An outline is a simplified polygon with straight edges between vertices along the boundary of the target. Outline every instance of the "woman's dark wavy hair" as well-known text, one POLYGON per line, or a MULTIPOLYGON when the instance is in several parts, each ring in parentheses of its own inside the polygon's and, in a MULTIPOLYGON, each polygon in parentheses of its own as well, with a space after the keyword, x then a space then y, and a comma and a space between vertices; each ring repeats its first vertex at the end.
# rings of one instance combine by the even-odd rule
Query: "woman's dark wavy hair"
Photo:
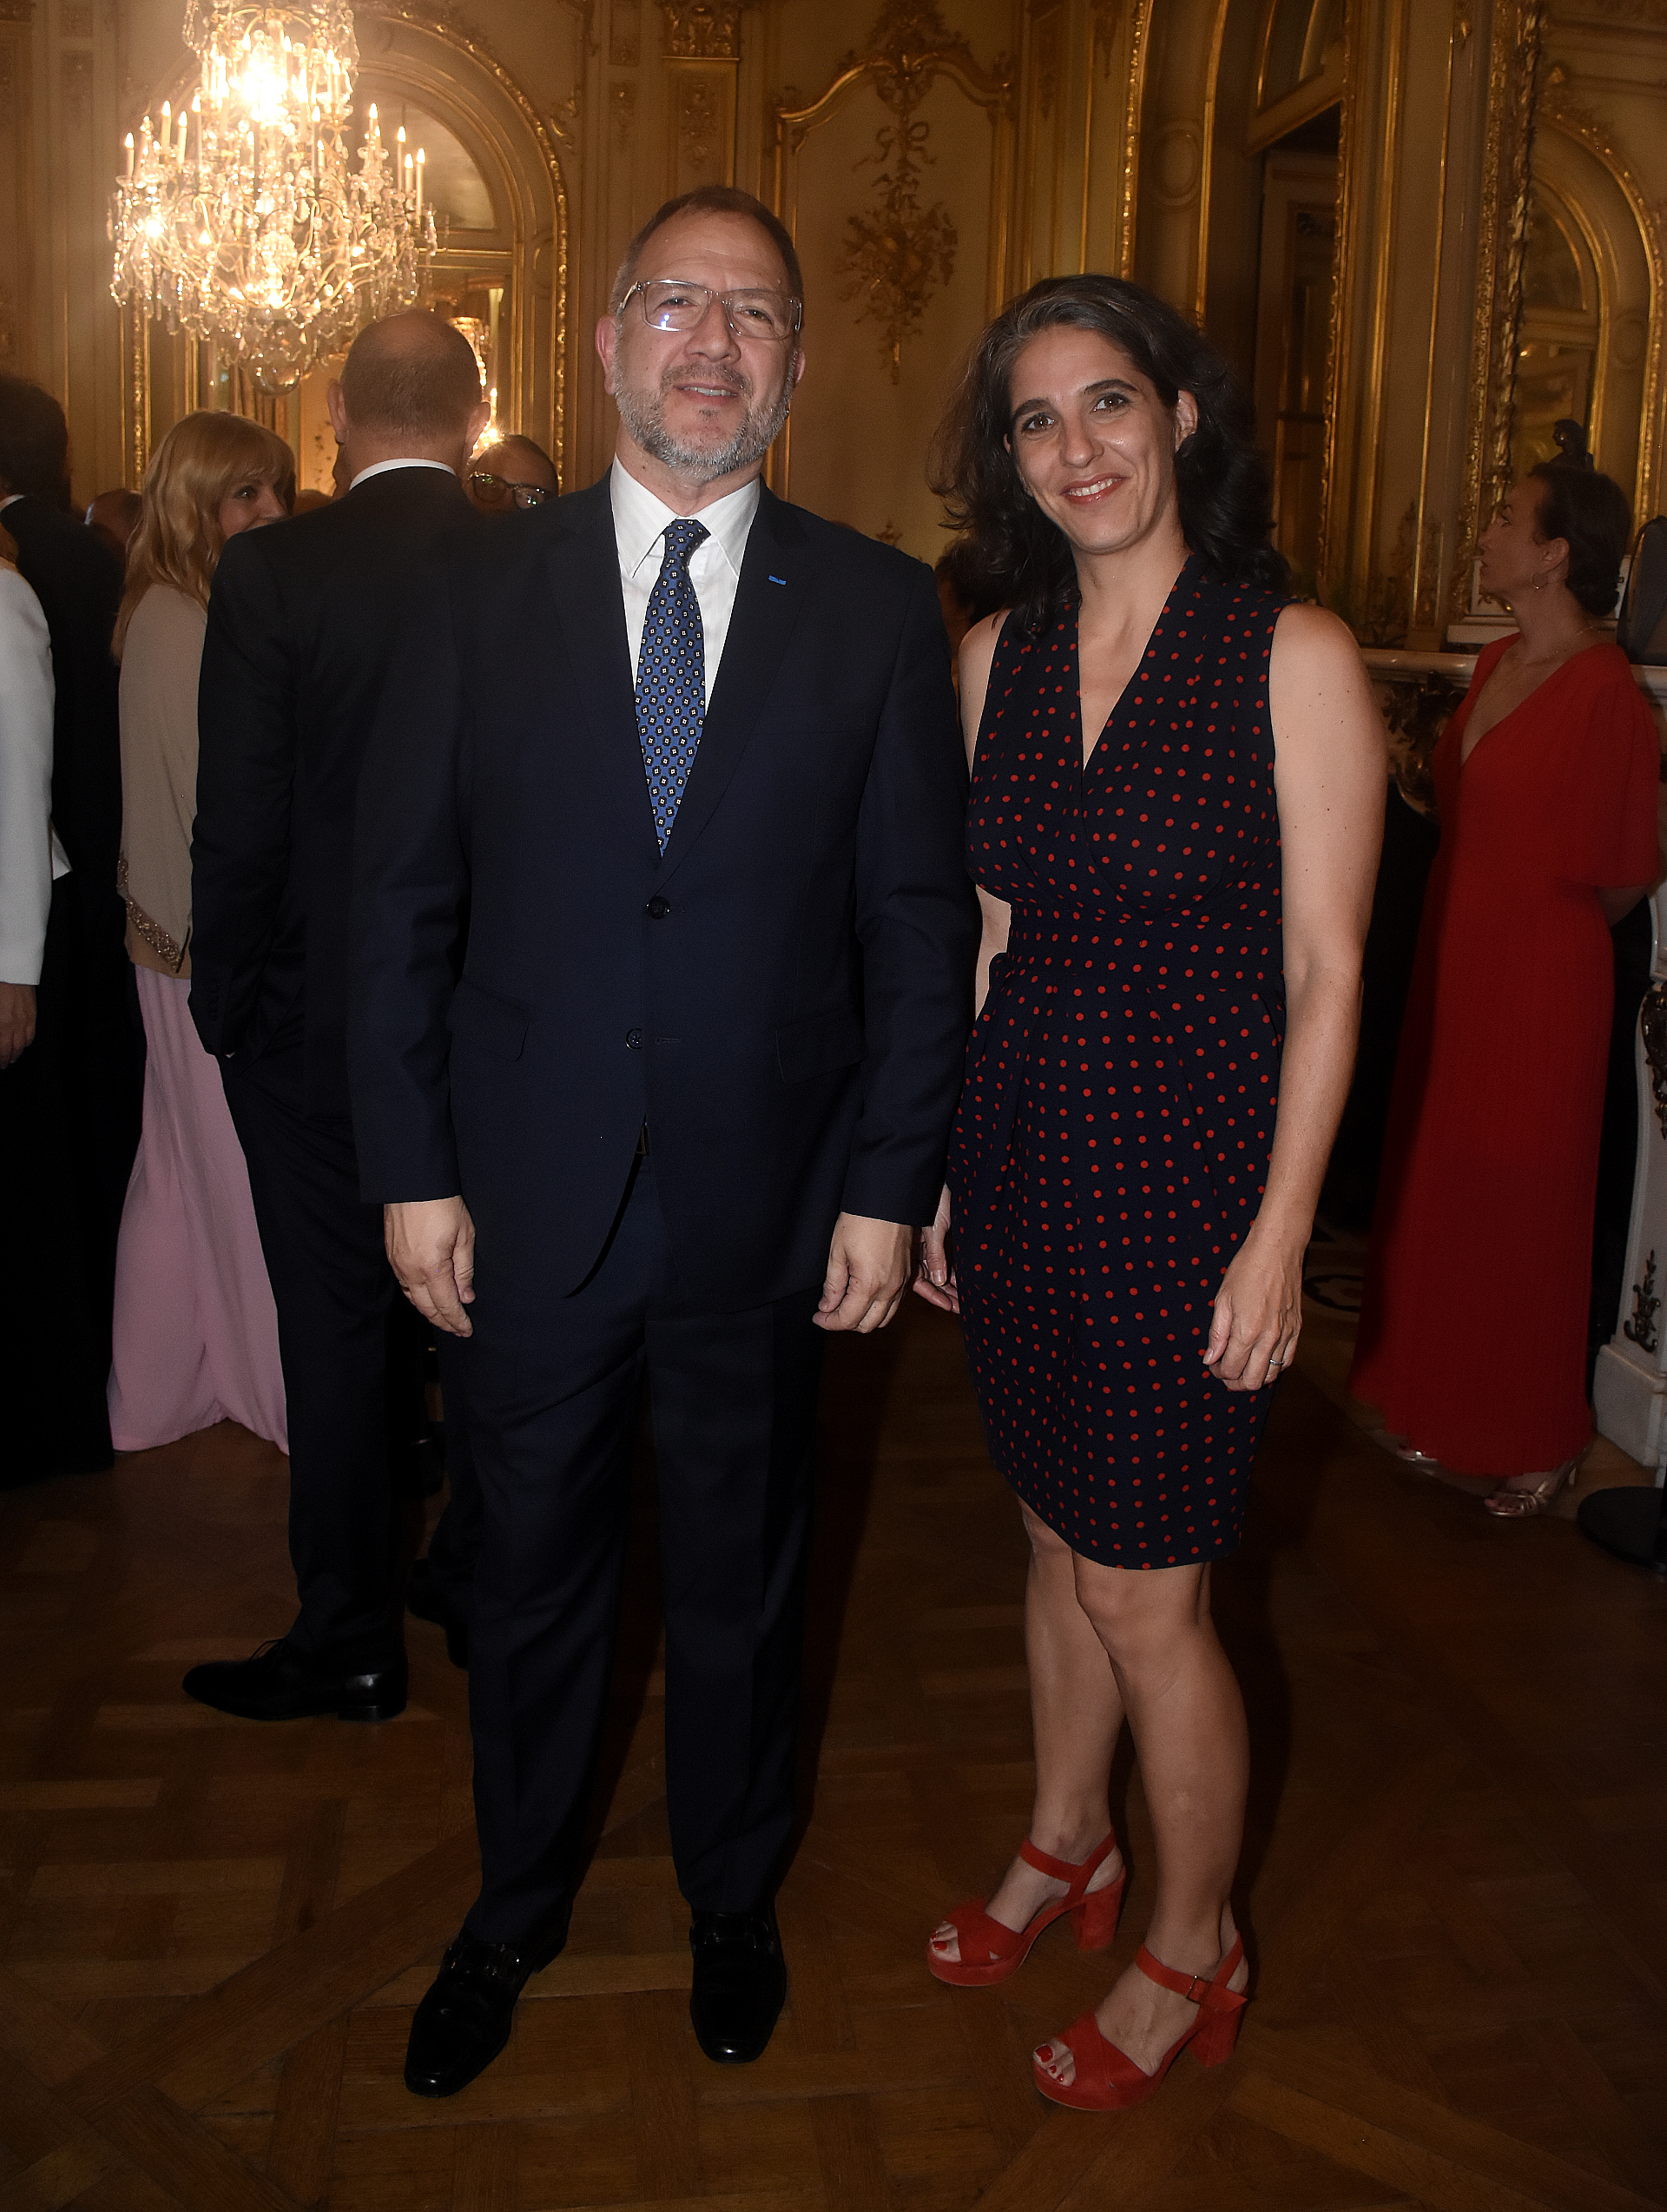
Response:
POLYGON ((1009 445, 1012 367, 1025 346, 1047 329, 1066 325, 1098 333, 1123 351, 1171 409, 1183 389, 1195 395, 1198 424, 1176 452, 1175 470, 1181 525, 1187 543, 1222 580, 1250 584, 1278 594, 1289 590, 1288 565, 1270 542, 1271 500, 1268 468, 1254 441, 1254 413, 1230 371, 1192 324, 1155 294, 1123 280, 1090 274, 1045 279, 1004 309, 979 338, 934 445, 931 477, 985 603, 1014 606, 1026 628, 1040 628, 1074 604, 1077 584, 1069 541, 1025 492, 1009 445))
POLYGON ((1541 543, 1562 538, 1569 547, 1565 585, 1585 613, 1600 617, 1612 611, 1618 597, 1619 565, 1631 536, 1632 512, 1625 492, 1617 481, 1597 471, 1589 455, 1579 460, 1570 459, 1537 464, 1528 472, 1530 480, 1540 485, 1535 533, 1541 543))

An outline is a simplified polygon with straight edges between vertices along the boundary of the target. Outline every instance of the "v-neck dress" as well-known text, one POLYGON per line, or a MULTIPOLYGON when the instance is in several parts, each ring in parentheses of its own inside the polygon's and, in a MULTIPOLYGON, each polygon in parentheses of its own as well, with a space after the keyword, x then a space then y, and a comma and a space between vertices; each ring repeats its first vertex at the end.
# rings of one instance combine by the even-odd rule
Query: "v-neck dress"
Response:
POLYGON ((1596 1179, 1612 1011, 1613 948, 1594 889, 1654 881, 1660 747, 1624 653, 1610 644, 1591 647, 1565 664, 1463 754, 1466 724, 1509 638, 1481 655, 1469 691, 1438 742, 1432 763, 1442 836, 1428 884, 1401 1033, 1350 1389, 1382 1410, 1387 1427, 1459 1471, 1497 1479, 1550 1469, 1582 1449, 1591 1431, 1584 1381, 1596 1179))
POLYGON ((1279 599, 1219 580, 1194 555, 1178 578, 1135 674, 1084 764, 1075 612, 1032 636, 1010 617, 998 643, 973 763, 968 865, 979 885, 1011 907, 1011 932, 972 1036, 950 1156, 958 1271, 968 1352, 994 1462, 1020 1497, 1077 1553, 1110 1565, 1141 1568, 1206 1562, 1235 1550, 1269 1393, 1230 1393, 1202 1366, 1216 1294, 1266 1186, 1284 1024, 1279 843, 1267 675, 1279 599))

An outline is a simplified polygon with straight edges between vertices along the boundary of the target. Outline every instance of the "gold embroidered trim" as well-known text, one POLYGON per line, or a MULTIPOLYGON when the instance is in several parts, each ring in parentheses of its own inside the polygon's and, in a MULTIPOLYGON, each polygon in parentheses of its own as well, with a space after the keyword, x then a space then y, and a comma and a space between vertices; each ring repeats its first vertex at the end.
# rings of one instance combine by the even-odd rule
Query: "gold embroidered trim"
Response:
POLYGON ((125 901, 128 920, 138 936, 177 974, 186 956, 187 947, 175 940, 164 928, 151 918, 128 895, 129 873, 127 858, 124 854, 118 860, 117 889, 125 901))

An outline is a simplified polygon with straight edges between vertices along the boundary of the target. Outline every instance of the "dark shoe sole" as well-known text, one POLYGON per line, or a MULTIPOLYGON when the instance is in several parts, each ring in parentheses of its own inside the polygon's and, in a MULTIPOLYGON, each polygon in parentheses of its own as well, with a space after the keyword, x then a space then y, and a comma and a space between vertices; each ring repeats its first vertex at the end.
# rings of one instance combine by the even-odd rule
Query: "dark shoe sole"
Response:
POLYGON ((510 2040, 510 2030, 507 2024, 504 2037, 471 2070, 452 2077, 414 2077, 408 2066, 404 2076, 405 2086, 412 2096, 429 2100, 439 2100, 456 2095, 475 2080, 499 2057, 510 2040))
POLYGON ((696 2040, 704 2056, 712 2063, 731 2066, 750 2064, 763 2056, 772 2040, 777 2022, 772 2022, 768 2031, 755 2048, 715 2048, 702 2037, 697 2025, 695 2030, 696 2040))
POLYGON ((343 1721, 355 1723, 379 1723, 393 1720, 405 1710, 408 1700, 403 1698, 398 1701, 342 1707, 338 1708, 335 1717, 343 1721))

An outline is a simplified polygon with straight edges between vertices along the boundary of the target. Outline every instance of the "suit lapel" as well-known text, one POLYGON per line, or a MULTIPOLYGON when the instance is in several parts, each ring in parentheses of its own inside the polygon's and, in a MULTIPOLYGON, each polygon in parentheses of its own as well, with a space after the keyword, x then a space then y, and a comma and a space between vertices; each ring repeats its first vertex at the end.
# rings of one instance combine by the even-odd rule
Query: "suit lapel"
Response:
POLYGON ((808 586, 811 562, 807 535, 794 512, 761 485, 760 505, 748 539, 732 616, 715 684, 711 688, 700 743, 656 882, 666 881, 709 821, 741 760, 794 628, 808 586))
POLYGON ((631 837, 655 855, 658 846, 642 757, 608 478, 559 505, 553 518, 564 525, 550 547, 547 558, 557 611, 580 690, 587 726, 595 742, 610 790, 631 837))

